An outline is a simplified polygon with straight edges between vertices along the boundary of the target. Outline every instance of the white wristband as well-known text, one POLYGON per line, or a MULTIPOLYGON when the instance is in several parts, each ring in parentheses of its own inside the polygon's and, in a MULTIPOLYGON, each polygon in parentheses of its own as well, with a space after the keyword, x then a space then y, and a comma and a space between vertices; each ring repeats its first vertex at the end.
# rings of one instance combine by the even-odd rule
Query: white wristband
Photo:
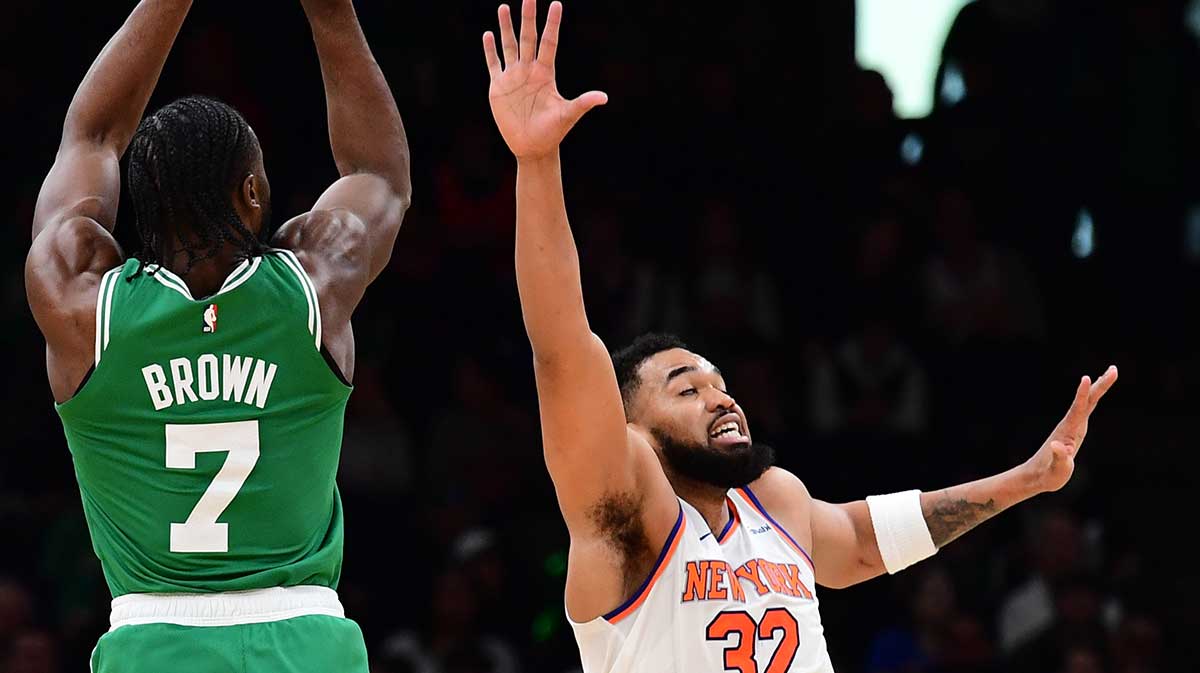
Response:
POLYGON ((887 572, 893 574, 934 555, 937 551, 924 518, 920 501, 920 491, 914 490, 894 494, 867 497, 867 502, 874 528, 878 547, 887 572))

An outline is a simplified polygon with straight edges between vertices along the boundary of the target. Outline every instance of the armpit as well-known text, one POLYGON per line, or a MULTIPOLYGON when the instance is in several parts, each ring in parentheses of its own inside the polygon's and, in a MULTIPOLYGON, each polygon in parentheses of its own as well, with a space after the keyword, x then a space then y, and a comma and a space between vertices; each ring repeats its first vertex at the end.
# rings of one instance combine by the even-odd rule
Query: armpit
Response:
POLYGON ((621 560, 623 586, 628 594, 633 592, 645 578, 646 573, 655 560, 656 551, 649 542, 642 517, 644 498, 630 493, 612 493, 604 496, 591 510, 590 517, 597 531, 620 556, 621 560))

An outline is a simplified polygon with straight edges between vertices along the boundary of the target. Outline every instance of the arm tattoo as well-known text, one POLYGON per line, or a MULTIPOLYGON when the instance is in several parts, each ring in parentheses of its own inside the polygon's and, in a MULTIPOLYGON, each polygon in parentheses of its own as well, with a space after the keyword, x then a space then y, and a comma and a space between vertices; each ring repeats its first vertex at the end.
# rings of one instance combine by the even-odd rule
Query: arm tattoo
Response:
POLYGON ((985 502, 973 502, 962 498, 953 499, 944 491, 941 497, 923 508, 923 514, 935 546, 940 548, 998 513, 994 499, 989 499, 985 502))

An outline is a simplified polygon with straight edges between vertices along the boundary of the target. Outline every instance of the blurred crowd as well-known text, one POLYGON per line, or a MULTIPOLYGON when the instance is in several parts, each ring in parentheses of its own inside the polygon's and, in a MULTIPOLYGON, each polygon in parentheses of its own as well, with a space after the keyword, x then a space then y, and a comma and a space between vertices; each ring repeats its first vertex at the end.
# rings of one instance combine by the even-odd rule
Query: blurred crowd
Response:
MULTIPOLYGON (((1200 2, 1161 0, 1110 5, 1079 0, 978 0, 961 10, 946 41, 930 116, 898 121, 885 77, 854 65, 854 3, 777 3, 759 0, 713 6, 653 0, 630 7, 568 0, 558 71, 564 94, 603 88, 613 101, 584 120, 564 146, 564 172, 592 326, 613 349, 645 330, 674 331, 720 365, 759 438, 822 499, 840 501, 909 488, 933 489, 1006 469, 1032 454, 1067 407, 1079 376, 1119 364, 1122 379, 1097 412, 1070 486, 998 517, 908 572, 819 596, 832 660, 843 673, 1170 673, 1195 670, 1192 643, 1200 586, 1188 555, 1195 441, 1191 437, 1200 361, 1191 311, 1200 269, 1200 2)), ((404 115, 413 149, 415 200, 392 262, 355 316, 358 362, 339 475, 346 510, 346 559, 339 593, 366 634, 374 673, 569 673, 580 663, 561 605, 568 541, 541 458, 536 401, 512 269, 514 164, 490 122, 479 34, 494 26, 494 0, 449 3, 360 2, 360 15, 404 115)), ((0 24, 0 118, 7 133, 0 184, 9 224, 0 231, 0 345, 9 355, 0 396, 7 434, 0 462, 0 672, 82 672, 107 619, 109 597, 89 542, 69 457, 44 375, 43 344, 25 305, 22 268, 36 192, 53 158, 63 112, 88 64, 133 4, 72 2, 6 4, 0 24)), ((326 148, 321 78, 298 3, 198 3, 163 76, 155 105, 190 92, 219 96, 242 111, 261 136, 279 218, 305 211, 336 174, 326 148)), ((117 237, 137 249, 126 207, 117 237)))

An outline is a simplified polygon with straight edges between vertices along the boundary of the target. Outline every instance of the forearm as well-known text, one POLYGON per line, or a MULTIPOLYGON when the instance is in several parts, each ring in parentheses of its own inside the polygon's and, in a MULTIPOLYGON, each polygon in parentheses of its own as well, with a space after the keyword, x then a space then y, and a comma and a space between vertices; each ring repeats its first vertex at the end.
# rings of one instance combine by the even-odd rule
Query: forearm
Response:
POLYGON ((889 573, 895 573, 935 554, 940 548, 999 513, 1041 492, 1027 462, 1002 474, 932 492, 909 491, 866 498, 867 508, 852 509, 857 503, 842 507, 855 519, 856 538, 860 557, 879 560, 889 573))
POLYGON ((88 141, 114 149, 118 156, 123 153, 138 126, 166 59, 192 3, 188 0, 142 0, 119 30, 103 49, 85 76, 70 105, 64 125, 63 145, 76 141, 88 141))
POLYGON ((371 173, 383 177, 398 195, 406 199, 410 196, 409 149, 404 127, 394 99, 381 70, 373 57, 350 0, 306 0, 303 4, 311 26, 321 66, 326 95, 331 148, 340 174, 371 173))
POLYGON ((922 513, 934 544, 939 549, 968 531, 1001 512, 1037 494, 1037 490, 1027 468, 1023 464, 1000 474, 972 482, 932 492, 922 493, 920 497, 922 513))
POLYGON ((569 348, 580 339, 591 336, 584 308, 578 255, 566 213, 559 156, 556 152, 545 158, 518 160, 517 190, 516 275, 525 326, 536 357, 543 361, 553 359, 556 353, 569 348))

